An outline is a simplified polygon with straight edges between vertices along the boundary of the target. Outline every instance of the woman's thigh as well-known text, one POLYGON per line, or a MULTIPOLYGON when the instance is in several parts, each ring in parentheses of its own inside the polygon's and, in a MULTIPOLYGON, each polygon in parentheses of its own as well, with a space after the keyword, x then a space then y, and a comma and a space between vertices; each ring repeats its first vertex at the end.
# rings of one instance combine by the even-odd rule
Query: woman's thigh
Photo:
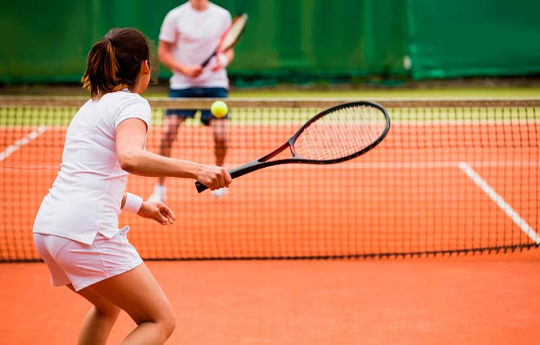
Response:
POLYGON ((133 320, 138 324, 145 322, 169 321, 174 318, 173 309, 163 291, 145 264, 143 263, 132 270, 97 283, 85 289, 90 289, 92 293, 96 293, 104 297, 112 303, 128 313, 133 320))

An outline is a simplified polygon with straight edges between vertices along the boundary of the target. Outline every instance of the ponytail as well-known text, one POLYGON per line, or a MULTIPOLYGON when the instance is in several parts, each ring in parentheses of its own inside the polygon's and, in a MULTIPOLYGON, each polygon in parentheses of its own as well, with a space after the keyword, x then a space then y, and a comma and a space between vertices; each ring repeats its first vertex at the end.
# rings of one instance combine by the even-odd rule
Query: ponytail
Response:
POLYGON ((87 69, 82 79, 83 87, 89 90, 92 99, 96 99, 107 93, 114 92, 127 88, 131 88, 135 86, 140 72, 141 67, 145 60, 150 60, 150 56, 149 43, 142 33, 135 29, 127 28, 122 29, 113 29, 101 40, 94 44, 88 56, 87 65, 87 69))

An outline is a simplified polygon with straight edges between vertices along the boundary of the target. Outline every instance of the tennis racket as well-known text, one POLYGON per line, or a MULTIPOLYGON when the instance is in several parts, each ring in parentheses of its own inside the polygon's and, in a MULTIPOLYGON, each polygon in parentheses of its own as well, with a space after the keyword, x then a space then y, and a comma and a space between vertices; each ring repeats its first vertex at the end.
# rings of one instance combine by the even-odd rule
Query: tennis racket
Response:
POLYGON ((242 13, 244 14, 237 15, 233 20, 230 26, 227 30, 222 36, 218 45, 214 52, 200 65, 204 68, 214 56, 221 52, 224 52, 232 48, 238 41, 240 37, 244 30, 248 17, 247 13, 242 13))
MULTIPOLYGON (((261 158, 228 171, 232 178, 236 178, 260 169, 276 165, 290 163, 325 164, 332 164, 346 161, 359 156, 369 151, 379 144, 386 136, 390 128, 391 120, 385 109, 381 105, 370 102, 355 102, 343 104, 324 110, 313 117, 298 129, 292 137, 274 151, 261 158), (270 160, 281 153, 287 153, 285 158, 270 160)), ((197 180, 196 187, 199 193, 208 188, 197 180)))

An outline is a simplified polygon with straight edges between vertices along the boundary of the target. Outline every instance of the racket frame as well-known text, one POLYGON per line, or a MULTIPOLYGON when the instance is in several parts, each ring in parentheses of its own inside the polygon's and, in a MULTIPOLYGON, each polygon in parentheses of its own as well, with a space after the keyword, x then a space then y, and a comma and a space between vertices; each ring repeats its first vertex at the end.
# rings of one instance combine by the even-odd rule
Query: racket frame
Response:
POLYGON ((214 51, 201 65, 203 68, 209 63, 211 59, 219 53, 222 52, 226 51, 234 47, 243 33, 246 25, 248 16, 247 13, 241 13, 234 18, 231 24, 227 29, 223 35, 222 35, 217 47, 214 51), (230 46, 225 49, 220 49, 221 45, 225 39, 226 37, 233 27, 236 21, 240 20, 243 17, 247 18, 246 19, 245 23, 240 32, 234 41, 230 46))
MULTIPOLYGON (((352 102, 345 103, 323 110, 308 120, 284 143, 279 147, 270 153, 256 160, 234 168, 229 171, 229 173, 233 179, 263 168, 283 164, 293 163, 310 164, 317 164, 321 165, 328 164, 335 164, 349 160, 364 154, 372 149, 380 143, 386 136, 390 130, 391 120, 385 108, 377 103, 364 101, 352 102), (386 125, 379 137, 364 148, 352 154, 335 159, 325 160, 317 160, 299 157, 296 153, 294 148, 294 144, 297 139, 303 132, 307 128, 314 122, 329 113, 351 106, 367 106, 377 108, 384 116, 386 120, 386 125), (289 148, 293 157, 271 161, 269 160, 286 150, 289 148)), ((207 189, 207 187, 197 181, 195 183, 199 193, 207 189)))

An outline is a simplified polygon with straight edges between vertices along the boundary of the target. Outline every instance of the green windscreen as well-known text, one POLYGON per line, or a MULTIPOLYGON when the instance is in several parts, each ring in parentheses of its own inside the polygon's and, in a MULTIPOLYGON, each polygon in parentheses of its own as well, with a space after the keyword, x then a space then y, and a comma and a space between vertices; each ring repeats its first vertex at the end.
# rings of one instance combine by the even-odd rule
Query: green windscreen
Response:
POLYGON ((540 2, 528 0, 460 0, 456 1, 438 0, 407 0, 407 12, 409 17, 410 51, 412 66, 412 75, 415 79, 434 78, 449 78, 467 76, 506 75, 520 75, 540 72, 540 21, 538 15, 540 11, 540 2))
MULTIPOLYGON (((540 72, 540 22, 537 17, 540 12, 540 2, 529 0, 471 0, 465 1, 419 0, 216 0, 215 3, 229 10, 233 16, 243 12, 249 13, 249 20, 245 31, 235 50, 235 59, 228 67, 229 75, 237 80, 275 80, 297 82, 305 78, 319 78, 329 80, 376 75, 391 78, 411 75, 415 79, 495 75, 522 75, 540 72)), ((85 70, 86 56, 92 45, 110 29, 116 27, 136 27, 157 44, 161 25, 167 12, 185 2, 176 0, 90 0, 84 1, 58 0, 46 3, 35 0, 11 1, 3 3, 0 13, 0 30, 3 40, 0 50, 0 83, 21 82, 78 82, 85 70)), ((172 74, 168 68, 161 68, 161 79, 167 78, 172 74)))
MULTIPOLYGON (((406 74, 401 64, 406 51, 406 30, 405 5, 402 1, 379 0, 332 1, 328 0, 280 0, 264 1, 242 0, 220 0, 215 3, 228 9, 233 16, 242 12, 248 13, 249 19, 245 32, 235 49, 236 57, 228 69, 230 75, 260 78, 278 77, 282 79, 301 76, 322 77, 354 76, 376 74, 406 74)), ((101 38, 112 27, 135 27, 141 30, 157 44, 162 21, 168 11, 185 1, 111 0, 74 1, 60 0, 45 4, 39 1, 29 0, 25 2, 8 2, 2 5, 0 16, 0 30, 4 35, 4 44, 0 46, 0 82, 34 82, 79 81, 84 72, 87 54, 93 43, 101 38)), ((160 77, 167 78, 172 73, 166 68, 162 68, 160 77)))

